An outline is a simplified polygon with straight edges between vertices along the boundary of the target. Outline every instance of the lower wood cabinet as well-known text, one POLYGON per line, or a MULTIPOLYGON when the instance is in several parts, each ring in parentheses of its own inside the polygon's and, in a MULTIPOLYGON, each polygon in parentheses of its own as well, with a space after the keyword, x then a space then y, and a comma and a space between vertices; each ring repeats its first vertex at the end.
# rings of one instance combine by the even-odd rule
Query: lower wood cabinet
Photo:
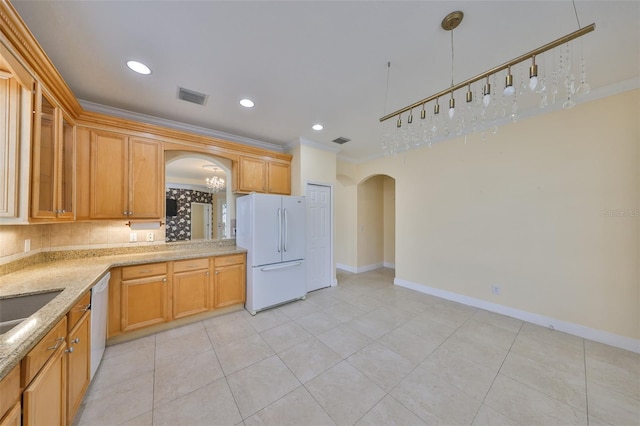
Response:
POLYGON ((34 379, 29 381, 23 393, 23 415, 22 422, 23 426, 40 425, 65 425, 67 420, 66 394, 67 380, 66 333, 61 337, 56 337, 61 329, 66 331, 66 316, 58 324, 22 361, 22 369, 25 370, 25 364, 30 365, 23 374, 23 378, 29 378, 34 366, 43 358, 43 354, 47 354, 44 365, 37 369, 34 379))
POLYGON ((122 268, 121 295, 121 330, 125 332, 156 324, 165 322, 169 320, 167 263, 162 263, 126 267, 122 268))
POLYGON ((82 401, 84 395, 90 383, 90 361, 91 351, 90 344, 91 334, 90 327, 91 311, 86 311, 77 323, 72 328, 68 336, 69 347, 67 351, 68 370, 67 381, 67 419, 71 423, 82 401))
POLYGON ((246 254, 237 254, 189 259, 160 263, 115 268, 111 269, 111 278, 109 288, 109 303, 108 338, 138 329, 232 305, 244 303, 246 291, 246 254))
POLYGON ((20 425, 21 415, 21 405, 20 368, 20 364, 17 364, 0 382, 0 426, 20 425))
POLYGON ((174 262, 173 285, 173 318, 176 319, 206 311, 209 309, 209 297, 211 284, 210 279, 210 262, 208 258, 201 258, 176 261, 174 262))
POLYGON ((6 414, 0 421, 0 426, 21 426, 21 403, 17 402, 6 414))
POLYGON ((239 255, 234 255, 215 257, 214 262, 215 267, 214 274, 214 278, 215 300, 214 307, 219 308, 239 303, 244 303, 246 291, 245 278, 246 274, 245 255, 241 254, 239 255))

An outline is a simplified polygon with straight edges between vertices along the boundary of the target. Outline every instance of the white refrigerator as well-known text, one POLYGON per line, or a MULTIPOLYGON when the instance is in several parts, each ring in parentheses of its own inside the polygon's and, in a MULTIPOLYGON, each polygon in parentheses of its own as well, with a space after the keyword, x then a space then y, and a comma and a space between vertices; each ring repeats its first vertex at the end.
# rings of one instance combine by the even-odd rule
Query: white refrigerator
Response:
POLYGON ((306 217, 305 198, 301 196, 284 196, 252 193, 238 198, 236 202, 236 245, 247 250, 247 288, 245 308, 254 316, 258 311, 277 305, 306 297, 305 248, 306 217))

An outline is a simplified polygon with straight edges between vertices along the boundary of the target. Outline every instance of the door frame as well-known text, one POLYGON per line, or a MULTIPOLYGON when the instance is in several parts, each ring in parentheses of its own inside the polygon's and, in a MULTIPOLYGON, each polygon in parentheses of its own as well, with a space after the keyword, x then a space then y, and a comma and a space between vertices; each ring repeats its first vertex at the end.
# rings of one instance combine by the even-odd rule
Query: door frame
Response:
MULTIPOLYGON (((332 287, 337 286, 338 282, 337 279, 334 255, 334 204, 334 185, 325 182, 311 181, 305 181, 304 188, 304 195, 307 196, 307 190, 310 185, 316 186, 320 186, 329 188, 330 196, 330 259, 331 269, 330 274, 332 287)), ((309 216, 307 213, 307 217, 309 216)))

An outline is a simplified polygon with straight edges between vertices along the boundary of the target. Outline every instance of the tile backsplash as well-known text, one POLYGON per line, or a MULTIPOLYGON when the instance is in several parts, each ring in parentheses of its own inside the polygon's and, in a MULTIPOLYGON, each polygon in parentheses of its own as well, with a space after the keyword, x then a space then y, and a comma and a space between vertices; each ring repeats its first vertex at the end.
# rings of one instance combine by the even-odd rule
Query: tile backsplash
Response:
POLYGON ((38 252, 73 249, 105 248, 153 244, 165 241, 165 227, 148 230, 133 230, 123 221, 106 221, 86 223, 81 222, 73 223, 39 224, 21 225, 6 225, 0 226, 0 264, 17 260, 38 252), (146 243, 146 234, 153 231, 154 237, 154 243, 146 243), (136 232, 138 242, 130 243, 130 236, 132 232, 136 232), (30 240, 30 250, 25 253, 25 240, 30 240))

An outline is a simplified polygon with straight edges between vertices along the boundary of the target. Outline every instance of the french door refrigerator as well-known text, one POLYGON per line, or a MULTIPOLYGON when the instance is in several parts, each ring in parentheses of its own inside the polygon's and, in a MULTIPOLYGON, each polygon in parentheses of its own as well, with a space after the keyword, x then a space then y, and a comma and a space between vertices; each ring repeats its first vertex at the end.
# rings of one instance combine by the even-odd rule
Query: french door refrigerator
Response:
POLYGON ((253 315, 258 311, 290 301, 306 298, 305 247, 306 217, 305 198, 301 196, 285 196, 253 193, 238 198, 236 202, 236 245, 247 250, 247 292, 245 308, 253 315))

